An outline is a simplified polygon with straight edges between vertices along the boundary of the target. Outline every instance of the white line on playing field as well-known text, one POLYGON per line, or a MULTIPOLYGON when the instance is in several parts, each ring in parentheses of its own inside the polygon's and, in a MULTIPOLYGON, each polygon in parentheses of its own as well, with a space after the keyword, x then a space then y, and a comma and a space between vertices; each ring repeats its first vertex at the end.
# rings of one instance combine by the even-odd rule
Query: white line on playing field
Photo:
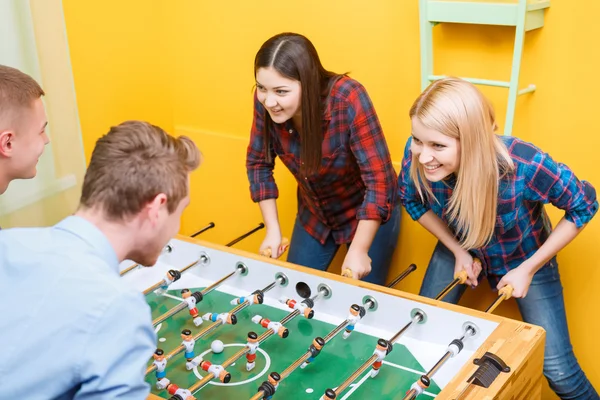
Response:
MULTIPOLYGON (((266 373, 271 365, 271 361, 269 355, 260 347, 256 349, 265 357, 265 366, 262 371, 255 376, 249 379, 243 381, 239 381, 227 383, 223 383, 218 381, 212 380, 209 383, 213 385, 222 386, 235 386, 240 385, 251 382, 258 379, 266 373)), ((229 344, 225 344, 224 347, 245 347, 247 344, 237 343, 233 343, 229 344)), ((201 376, 198 370, 198 367, 194 367, 193 370, 194 373, 198 379, 202 379, 202 374, 201 376)), ((213 351, 209 349, 198 355, 201 357, 213 351)), ((198 391, 202 389, 201 387, 198 391)))
MULTIPOLYGON (((370 370, 355 384, 351 386, 353 386, 350 391, 345 394, 340 400, 345 400, 349 398, 351 394, 355 391, 369 378, 370 374, 370 370)), ((405 367, 383 360, 383 364, 384 364, 400 369, 420 375, 424 373, 422 372, 405 367)), ((436 395, 426 391, 422 393, 435 399, 436 395)))

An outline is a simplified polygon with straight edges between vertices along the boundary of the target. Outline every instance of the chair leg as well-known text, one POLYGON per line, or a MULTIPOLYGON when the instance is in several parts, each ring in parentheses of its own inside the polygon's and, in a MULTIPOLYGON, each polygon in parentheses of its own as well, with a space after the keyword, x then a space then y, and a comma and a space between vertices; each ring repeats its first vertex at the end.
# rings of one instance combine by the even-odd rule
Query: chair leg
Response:
POLYGON ((430 83, 429 76, 433 74, 433 23, 429 22, 427 18, 428 12, 427 8, 428 0, 419 0, 420 41, 421 75, 421 90, 425 90, 430 83))
POLYGON ((509 136, 511 135, 514 121, 514 117, 519 88, 519 79, 525 32, 525 24, 527 0, 519 0, 518 7, 518 17, 515 33, 515 37, 513 53, 513 58, 510 79, 508 101, 504 131, 504 135, 509 136))

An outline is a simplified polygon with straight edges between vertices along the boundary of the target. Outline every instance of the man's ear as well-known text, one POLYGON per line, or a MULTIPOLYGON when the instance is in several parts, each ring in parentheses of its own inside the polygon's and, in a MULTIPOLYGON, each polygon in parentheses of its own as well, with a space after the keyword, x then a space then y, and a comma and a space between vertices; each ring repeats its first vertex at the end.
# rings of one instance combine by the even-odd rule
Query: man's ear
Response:
POLYGON ((158 221, 162 207, 166 206, 167 200, 167 196, 163 193, 159 193, 149 202, 147 204, 145 208, 148 217, 151 224, 155 225, 158 221))
POLYGON ((0 155, 5 156, 3 157, 8 157, 12 156, 13 152, 14 143, 15 135, 13 131, 8 130, 0 131, 0 155))

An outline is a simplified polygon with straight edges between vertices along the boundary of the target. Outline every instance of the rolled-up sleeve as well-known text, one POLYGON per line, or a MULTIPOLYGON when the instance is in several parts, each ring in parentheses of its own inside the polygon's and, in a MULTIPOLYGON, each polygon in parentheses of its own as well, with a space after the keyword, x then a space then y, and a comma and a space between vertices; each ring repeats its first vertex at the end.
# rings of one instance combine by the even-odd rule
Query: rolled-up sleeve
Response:
POLYGON ((398 194, 400 201, 411 218, 416 221, 422 217, 431 207, 426 202, 422 201, 410 174, 412 159, 412 154, 410 149, 412 138, 409 138, 405 146, 401 169, 398 180, 398 194))
POLYGON ((350 123, 350 141, 351 149, 361 171, 361 176, 366 188, 363 204, 357 211, 357 219, 389 221, 397 198, 397 176, 393 166, 386 141, 376 113, 371 101, 364 87, 358 85, 349 98, 349 106, 348 110, 350 123))
POLYGON ((250 187, 251 198, 254 202, 258 202, 273 198, 278 198, 279 194, 273 175, 276 154, 271 144, 269 149, 271 156, 271 162, 267 161, 266 153, 264 147, 264 138, 263 133, 265 126, 264 115, 266 111, 263 106, 259 101, 255 91, 254 100, 254 113, 250 141, 247 150, 246 166, 250 187))
POLYGON ((527 167, 525 177, 527 184, 526 199, 551 204, 565 211, 565 218, 580 228, 589 222, 598 210, 598 203, 595 189, 589 182, 579 180, 568 166, 555 161, 546 153, 538 150, 527 167))

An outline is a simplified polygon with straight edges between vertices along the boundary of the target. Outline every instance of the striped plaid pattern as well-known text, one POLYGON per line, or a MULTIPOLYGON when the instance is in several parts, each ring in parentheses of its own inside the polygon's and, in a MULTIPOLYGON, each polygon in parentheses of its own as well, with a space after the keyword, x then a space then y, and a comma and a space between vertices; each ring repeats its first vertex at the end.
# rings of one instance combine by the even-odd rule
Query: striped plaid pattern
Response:
POLYGON ((322 123, 324 135, 321 166, 318 172, 309 176, 300 176, 300 138, 291 120, 283 124, 274 124, 270 134, 272 139, 270 151, 273 157, 273 163, 266 162, 262 133, 265 126, 265 109, 254 94, 254 117, 246 163, 252 200, 256 202, 279 197, 278 189, 273 176, 274 161, 276 155, 295 177, 298 183, 298 208, 299 220, 309 234, 324 244, 330 233, 338 244, 351 242, 359 220, 368 219, 387 221, 397 200, 397 176, 393 167, 386 142, 376 112, 364 87, 352 78, 342 77, 333 87, 325 110, 322 123))
MULTIPOLYGON (((471 253, 482 260, 485 272, 494 286, 504 274, 517 267, 536 252, 547 239, 552 230, 552 226, 543 205, 549 203, 565 211, 565 218, 580 227, 589 222, 599 209, 594 187, 586 181, 580 181, 566 165, 554 161, 550 156, 531 144, 517 138, 501 136, 515 164, 515 173, 500 179, 499 196, 495 233, 490 243, 481 249, 473 249, 471 253)), ((412 154, 410 150, 411 139, 410 137, 405 148, 399 182, 399 194, 400 200, 413 220, 417 220, 430 209, 447 223, 452 231, 456 233, 456 228, 447 220, 447 205, 455 185, 455 180, 451 177, 442 182, 431 183, 436 202, 421 202, 413 182, 410 177, 412 154)))

